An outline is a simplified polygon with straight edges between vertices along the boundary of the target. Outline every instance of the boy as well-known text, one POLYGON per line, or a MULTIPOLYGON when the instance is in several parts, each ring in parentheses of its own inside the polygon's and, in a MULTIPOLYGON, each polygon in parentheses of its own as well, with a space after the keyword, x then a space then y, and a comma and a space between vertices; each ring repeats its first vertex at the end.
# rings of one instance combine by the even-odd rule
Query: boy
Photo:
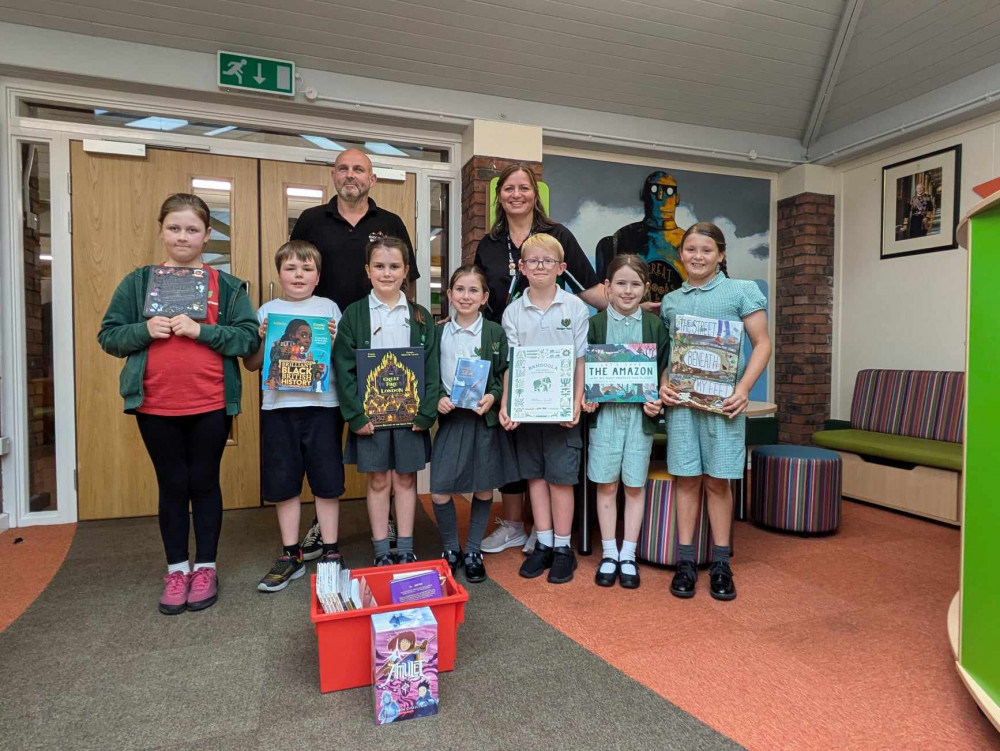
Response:
MULTIPOLYGON (((328 365, 325 372, 330 384, 327 392, 264 390, 261 409, 262 471, 261 493, 263 501, 275 504, 284 551, 258 585, 258 591, 274 592, 285 588, 291 580, 299 578, 305 573, 303 553, 298 541, 301 508, 300 497, 303 475, 307 476, 315 498, 315 507, 322 533, 322 559, 332 561, 340 558, 338 547, 339 497, 345 491, 341 449, 343 426, 332 370, 328 365)), ((321 255, 311 243, 294 239, 280 247, 274 257, 284 297, 265 303, 257 312, 262 343, 260 349, 243 362, 249 371, 260 370, 269 353, 264 353, 269 314, 327 318, 332 343, 342 313, 331 299, 313 296, 321 270, 321 255)))
POLYGON ((520 576, 533 579, 549 569, 548 582, 565 583, 572 580, 576 562, 570 543, 574 506, 573 486, 578 482, 582 442, 579 418, 583 396, 584 372, 589 314, 586 304, 557 286, 557 278, 566 268, 563 249, 559 241, 547 234, 531 235, 522 245, 519 266, 529 285, 525 293, 505 309, 502 321, 510 346, 573 345, 576 357, 572 422, 556 424, 521 424, 511 421, 508 411, 508 373, 504 373, 504 393, 499 414, 502 425, 509 431, 517 428, 516 453, 520 473, 528 482, 537 537, 535 549, 520 568, 520 576))

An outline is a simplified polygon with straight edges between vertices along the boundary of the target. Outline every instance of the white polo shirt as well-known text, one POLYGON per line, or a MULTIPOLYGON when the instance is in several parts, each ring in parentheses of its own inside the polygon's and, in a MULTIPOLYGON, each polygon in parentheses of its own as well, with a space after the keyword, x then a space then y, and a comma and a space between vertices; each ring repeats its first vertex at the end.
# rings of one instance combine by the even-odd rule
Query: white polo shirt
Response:
POLYGON ((373 290, 368 297, 370 310, 371 340, 371 348, 401 348, 410 346, 410 329, 409 310, 406 296, 400 291, 398 301, 391 307, 379 300, 373 290))
POLYGON ((481 337, 483 325, 483 318, 481 313, 474 323, 466 328, 461 328, 453 317, 443 328, 440 347, 440 373, 442 384, 447 394, 451 395, 457 362, 459 358, 481 359, 474 350, 481 345, 481 337))
POLYGON ((502 323, 510 346, 541 346, 573 344, 577 358, 586 356, 589 311, 586 305, 575 296, 557 287, 555 296, 549 307, 545 311, 530 302, 531 289, 526 289, 522 296, 508 306, 503 314, 502 323))

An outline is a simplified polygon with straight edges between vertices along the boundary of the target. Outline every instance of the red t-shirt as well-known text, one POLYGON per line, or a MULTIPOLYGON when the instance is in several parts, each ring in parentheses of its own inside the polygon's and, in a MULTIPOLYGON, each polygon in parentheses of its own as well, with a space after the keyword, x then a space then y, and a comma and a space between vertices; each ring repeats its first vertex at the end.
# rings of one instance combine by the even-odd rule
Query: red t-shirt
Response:
MULTIPOLYGON (((149 346, 143 382, 144 400, 136 412, 166 416, 182 416, 214 411, 225 407, 223 357, 207 345, 184 336, 172 335, 165 339, 155 339, 149 346)), ((209 289, 206 319, 198 323, 213 325, 218 323, 219 279, 217 270, 203 266, 209 273, 209 289)))

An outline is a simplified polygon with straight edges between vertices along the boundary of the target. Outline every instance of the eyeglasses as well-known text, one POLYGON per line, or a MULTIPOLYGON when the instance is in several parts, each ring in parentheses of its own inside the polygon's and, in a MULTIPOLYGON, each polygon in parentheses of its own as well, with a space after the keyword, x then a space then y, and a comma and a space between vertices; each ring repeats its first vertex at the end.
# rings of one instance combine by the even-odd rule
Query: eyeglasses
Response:
POLYGON ((522 259, 522 261, 527 268, 532 269, 536 269, 540 267, 546 270, 551 270, 559 262, 555 259, 551 258, 530 258, 526 259, 522 259))

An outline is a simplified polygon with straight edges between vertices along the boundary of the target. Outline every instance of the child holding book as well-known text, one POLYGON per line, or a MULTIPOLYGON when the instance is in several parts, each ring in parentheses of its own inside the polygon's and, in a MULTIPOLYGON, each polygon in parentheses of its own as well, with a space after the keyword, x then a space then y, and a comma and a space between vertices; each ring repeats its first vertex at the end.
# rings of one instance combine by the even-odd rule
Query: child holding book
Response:
POLYGON ((576 358, 574 371, 573 418, 566 423, 518 423, 509 417, 509 371, 504 376, 504 393, 499 414, 500 423, 508 430, 518 430, 515 450, 520 473, 528 482, 537 540, 534 550, 523 563, 519 573, 526 578, 536 578, 549 569, 548 582, 560 584, 571 581, 577 564, 570 542, 574 508, 573 486, 578 482, 582 439, 579 422, 584 386, 583 378, 589 316, 586 304, 557 286, 556 279, 566 268, 562 245, 551 235, 539 233, 529 237, 522 245, 519 266, 529 285, 525 293, 507 307, 503 315, 503 326, 510 346, 572 345, 576 358))
POLYGON ((749 392, 765 368, 771 352, 765 309, 767 300, 754 281, 728 279, 725 263, 726 242, 723 233, 713 223, 701 222, 691 226, 683 235, 679 254, 688 278, 682 287, 663 298, 660 314, 674 339, 677 315, 690 315, 719 320, 742 321, 753 350, 748 361, 740 351, 734 391, 723 403, 723 414, 682 406, 679 394, 667 385, 661 385, 660 396, 666 407, 667 449, 668 471, 676 477, 677 522, 679 533, 679 561, 670 592, 680 598, 694 597, 697 577, 693 537, 704 488, 714 543, 710 568, 710 594, 718 600, 732 600, 737 596, 729 560, 729 545, 733 503, 730 480, 742 478, 745 470, 745 410, 749 401, 749 392))
POLYGON ((429 429, 437 418, 438 367, 437 344, 433 319, 425 308, 408 300, 402 289, 409 272, 410 255, 408 246, 398 238, 374 232, 366 248, 366 271, 372 286, 371 294, 345 309, 334 346, 334 360, 341 411, 350 428, 345 453, 345 463, 357 464, 358 472, 367 473, 367 502, 375 552, 375 566, 416 561, 413 551, 413 530, 416 501, 416 472, 424 468, 430 457, 429 429), (412 427, 375 428, 365 411, 358 390, 357 349, 418 347, 424 350, 424 391, 412 427), (390 494, 394 495, 398 532, 396 557, 391 554, 388 534, 390 494))
POLYGON ((489 294, 485 274, 475 265, 465 265, 455 271, 450 279, 447 295, 453 314, 449 322, 437 326, 440 371, 439 426, 432 449, 430 489, 445 558, 454 572, 463 565, 467 582, 482 582, 486 577, 481 545, 491 510, 494 489, 520 479, 510 435, 499 427, 498 413, 507 363, 508 347, 503 327, 481 315, 489 294), (452 401, 456 383, 456 368, 461 357, 488 363, 489 369, 483 394, 472 409, 457 407, 452 401), (469 530, 464 555, 459 545, 455 507, 452 496, 456 493, 473 493, 469 530))
POLYGON ((126 413, 135 414, 140 433, 154 466, 159 490, 159 525, 167 560, 167 573, 159 602, 159 612, 170 615, 208 608, 218 600, 216 557, 221 530, 223 505, 220 483, 220 466, 234 414, 240 413, 241 379, 238 358, 255 352, 259 345, 257 325, 244 281, 202 263, 202 250, 210 235, 210 210, 202 199, 192 194, 173 194, 164 201, 158 215, 159 235, 166 257, 164 267, 195 269, 209 277, 204 319, 197 321, 185 314, 145 317, 143 313, 152 266, 143 266, 129 273, 117 287, 101 324, 98 340, 104 352, 126 359, 119 383, 126 413), (188 554, 189 524, 193 517, 196 551, 193 573, 188 554))
MULTIPOLYGON (((643 403, 607 403, 585 402, 582 409, 591 414, 587 474, 596 487, 597 514, 602 538, 602 558, 595 576, 596 585, 612 587, 616 580, 625 588, 637 588, 641 582, 634 556, 644 514, 645 486, 656 423, 662 409, 661 399, 657 398, 643 403), (620 552, 616 540, 617 519, 616 502, 619 479, 623 483, 625 500, 623 541, 620 552)), ((657 345, 657 383, 669 363, 669 341, 666 328, 657 316, 644 311, 640 306, 649 291, 649 270, 645 262, 635 254, 619 254, 608 264, 605 286, 610 306, 590 319, 587 342, 594 345, 648 343, 657 345)))
POLYGON ((299 537, 302 481, 306 476, 314 496, 316 513, 322 532, 322 560, 333 561, 340 559, 338 545, 339 497, 344 491, 344 475, 341 448, 343 425, 336 391, 332 384, 327 392, 277 390, 277 361, 303 355, 313 343, 309 317, 324 319, 332 340, 342 313, 332 300, 314 295, 321 271, 321 256, 315 246, 303 240, 293 240, 281 246, 274 256, 283 298, 268 301, 257 312, 261 341, 266 341, 269 317, 273 315, 296 316, 287 325, 281 339, 271 347, 279 352, 264 353, 265 344, 243 362, 249 371, 263 368, 265 353, 272 361, 268 367, 267 387, 263 392, 261 411, 261 496, 263 501, 275 505, 283 551, 257 586, 258 591, 275 593, 306 573, 299 537))

